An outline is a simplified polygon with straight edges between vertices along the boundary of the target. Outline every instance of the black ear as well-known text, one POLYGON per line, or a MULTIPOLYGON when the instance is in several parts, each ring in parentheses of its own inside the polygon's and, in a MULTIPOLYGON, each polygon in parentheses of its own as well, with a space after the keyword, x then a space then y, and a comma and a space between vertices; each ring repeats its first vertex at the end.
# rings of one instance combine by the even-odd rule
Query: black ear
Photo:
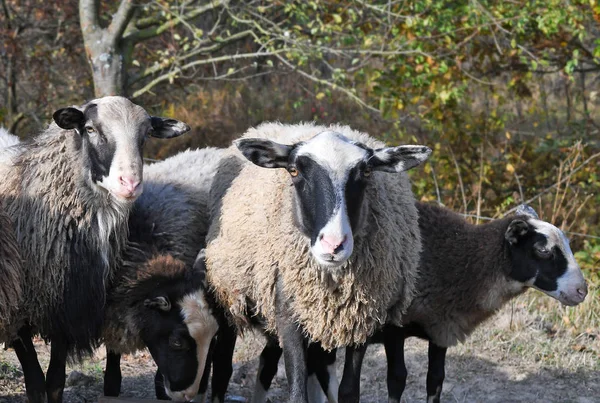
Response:
POLYGON ((78 128, 85 123, 85 117, 83 112, 73 107, 68 107, 70 108, 65 108, 55 111, 53 115, 53 119, 60 128, 65 129, 73 129, 78 128))
POLYGON ((165 139, 177 137, 189 131, 190 127, 185 123, 174 119, 151 116, 151 124, 153 129, 150 133, 150 135, 157 138, 161 138, 165 139))
POLYGON ((516 244, 528 233, 529 229, 529 225, 526 221, 519 219, 514 219, 509 225, 506 231, 505 235, 505 239, 512 245, 516 244))
POLYGON ((374 170, 388 172, 402 172, 411 169, 427 159, 432 151, 429 147, 423 146, 405 145, 407 146, 387 147, 374 150, 374 154, 369 160, 369 166, 374 170))
POLYGON ((171 304, 168 298, 164 296, 157 296, 159 297, 150 298, 145 300, 144 302, 144 306, 152 309, 156 309, 161 310, 166 312, 170 311, 171 307, 171 304))
POLYGON ((266 139, 251 138, 235 140, 234 143, 246 158, 258 166, 266 168, 288 168, 288 163, 289 155, 292 149, 292 146, 277 143, 266 139))
POLYGON ((206 269, 205 253, 205 249, 202 249, 197 256, 193 266, 194 272, 198 277, 201 281, 202 284, 205 289, 207 288, 206 269))

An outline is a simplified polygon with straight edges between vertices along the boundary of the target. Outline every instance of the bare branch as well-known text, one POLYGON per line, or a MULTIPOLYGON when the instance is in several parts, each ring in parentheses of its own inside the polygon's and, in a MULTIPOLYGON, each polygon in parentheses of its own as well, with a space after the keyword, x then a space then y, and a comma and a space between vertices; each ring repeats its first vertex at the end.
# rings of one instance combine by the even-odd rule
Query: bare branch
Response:
POLYGON ((137 4, 137 0, 121 0, 118 10, 107 29, 107 31, 110 36, 113 43, 119 40, 125 31, 134 14, 135 8, 137 4))
POLYGON ((222 56, 213 58, 194 61, 182 66, 175 67, 169 72, 157 77, 140 89, 133 93, 132 98, 136 98, 146 92, 150 91, 153 87, 162 82, 173 79, 184 71, 197 66, 220 62, 259 57, 270 56, 287 51, 287 49, 282 49, 271 52, 257 52, 222 56))
POLYGON ((366 103, 355 94, 348 89, 340 86, 336 84, 323 79, 321 79, 302 70, 296 68, 286 59, 278 55, 276 57, 283 63, 291 69, 302 76, 318 84, 324 85, 331 88, 335 90, 343 93, 360 105, 365 108, 369 110, 378 114, 381 112, 379 110, 371 106, 366 103))
POLYGON ((99 4, 98 0, 79 0, 79 7, 80 23, 82 31, 84 38, 88 35, 94 32, 99 28, 98 11, 99 4))
POLYGON ((231 0, 217 0, 203 6, 200 6, 186 14, 170 20, 156 27, 151 27, 139 30, 135 30, 125 36, 124 40, 129 40, 135 43, 157 36, 174 27, 182 23, 182 22, 191 20, 205 13, 220 7, 227 6, 231 0))

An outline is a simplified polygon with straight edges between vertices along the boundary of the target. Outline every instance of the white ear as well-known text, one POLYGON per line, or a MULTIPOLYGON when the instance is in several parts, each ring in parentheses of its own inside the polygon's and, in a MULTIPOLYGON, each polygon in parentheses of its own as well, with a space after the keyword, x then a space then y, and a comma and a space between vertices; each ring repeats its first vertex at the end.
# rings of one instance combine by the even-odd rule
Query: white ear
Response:
POLYGON ((429 147, 412 145, 404 145, 406 146, 387 147, 374 150, 374 154, 369 160, 369 166, 374 170, 389 172, 402 172, 410 169, 420 164, 428 158, 432 151, 429 147))
POLYGON ((515 212, 516 215, 519 215, 528 216, 535 219, 539 219, 539 217, 535 210, 530 206, 526 204, 523 204, 519 205, 515 212))

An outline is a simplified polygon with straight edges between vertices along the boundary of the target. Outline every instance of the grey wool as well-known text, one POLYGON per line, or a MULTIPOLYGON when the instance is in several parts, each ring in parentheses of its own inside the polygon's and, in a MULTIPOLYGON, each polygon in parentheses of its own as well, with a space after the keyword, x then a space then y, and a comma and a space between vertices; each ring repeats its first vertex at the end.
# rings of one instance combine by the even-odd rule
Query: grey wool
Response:
POLYGON ((0 164, 0 174, 5 179, 0 182, 2 205, 13 222, 23 261, 22 282, 25 286, 18 314, 19 320, 3 328, 0 336, 3 341, 12 341, 22 323, 30 325, 34 331, 46 337, 51 334, 60 336, 77 352, 91 352, 93 347, 90 342, 98 337, 101 326, 106 284, 127 240, 127 221, 129 204, 116 202, 109 197, 100 197, 86 183, 81 152, 81 139, 74 131, 61 129, 53 122, 44 132, 19 148, 20 152, 12 157, 11 161, 0 164))
MULTIPOLYGON (((293 315, 290 319, 298 324, 311 341, 318 341, 327 349, 361 344, 386 321, 389 308, 396 303, 402 312, 409 304, 414 293, 421 245, 414 197, 406 173, 392 174, 374 172, 365 190, 366 218, 364 228, 354 234, 354 252, 346 264, 333 270, 326 269, 316 263, 309 250, 309 240, 298 231, 293 222, 293 193, 289 176, 284 170, 260 168, 246 161, 235 148, 231 147, 227 158, 223 159, 211 192, 211 204, 214 208, 211 226, 207 238, 206 260, 208 281, 213 287, 218 300, 225 308, 233 322, 241 329, 249 325, 249 315, 257 315, 264 319, 267 331, 276 334, 276 303, 275 283, 281 282, 284 295, 293 315)), ((264 138, 284 144, 292 144, 309 139, 322 131, 333 131, 373 148, 384 147, 383 143, 365 134, 341 125, 321 126, 308 123, 293 125, 269 123, 248 130, 243 138, 264 138)))
MULTIPOLYGON (((208 226, 210 210, 208 204, 209 193, 216 170, 225 150, 213 148, 184 151, 163 161, 144 166, 144 191, 134 204, 129 221, 129 244, 108 296, 105 324, 103 331, 103 340, 109 350, 120 353, 131 353, 144 347, 139 328, 140 317, 146 288, 156 279, 155 287, 166 281, 185 281, 192 273, 192 267, 199 251, 204 245, 208 226)), ((181 300, 186 295, 180 295, 181 300)))

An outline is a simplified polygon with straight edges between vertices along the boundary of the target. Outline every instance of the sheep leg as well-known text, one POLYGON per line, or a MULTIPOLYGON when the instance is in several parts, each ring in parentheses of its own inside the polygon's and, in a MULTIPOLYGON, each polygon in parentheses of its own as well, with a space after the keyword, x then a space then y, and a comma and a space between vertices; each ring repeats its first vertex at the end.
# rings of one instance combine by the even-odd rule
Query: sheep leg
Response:
POLYGON ((11 345, 14 349, 20 362, 24 374, 27 398, 30 403, 41 403, 46 402, 45 377, 38 360, 37 355, 32 340, 32 336, 29 328, 25 327, 18 332, 19 339, 15 340, 11 345))
POLYGON ((121 354, 116 353, 108 349, 108 347, 106 347, 107 352, 106 365, 104 377, 104 396, 119 396, 121 387, 122 377, 120 366, 120 362, 121 354))
POLYGON ((63 393, 65 384, 66 376, 67 344, 60 340, 53 340, 51 344, 51 356, 46 378, 46 390, 48 401, 50 403, 61 403, 63 399, 63 393))
POLYGON ((230 326, 222 326, 215 345, 215 350, 213 354, 213 374, 211 386, 212 386, 212 403, 218 402, 221 403, 225 401, 225 396, 228 385, 233 372, 232 360, 237 336, 234 328, 230 326))
POLYGON ((315 376, 318 383, 314 402, 327 401, 330 403, 338 403, 338 393, 339 385, 335 368, 336 354, 337 350, 325 351, 318 342, 309 345, 307 354, 308 368, 309 376, 315 376))
POLYGON ((339 388, 339 401, 353 403, 358 403, 360 399, 360 376, 362 364, 367 347, 366 343, 356 347, 346 347, 346 352, 344 368, 342 379, 339 388))
POLYGON ((268 337, 267 342, 260 356, 259 367, 257 374, 254 391, 252 398, 252 403, 265 403, 267 394, 273 379, 277 373, 278 363, 283 352, 277 340, 272 337, 268 337))
POLYGON ((443 382, 445 377, 445 359, 447 348, 441 347, 430 341, 429 343, 428 358, 428 370, 426 383, 427 387, 427 403, 440 403, 443 382))
POLYGON ((384 334, 384 344, 388 366, 387 373, 388 399, 388 403, 399 403, 406 385, 407 375, 407 371, 404 358, 404 343, 406 336, 403 329, 395 326, 390 325, 385 327, 384 334))

